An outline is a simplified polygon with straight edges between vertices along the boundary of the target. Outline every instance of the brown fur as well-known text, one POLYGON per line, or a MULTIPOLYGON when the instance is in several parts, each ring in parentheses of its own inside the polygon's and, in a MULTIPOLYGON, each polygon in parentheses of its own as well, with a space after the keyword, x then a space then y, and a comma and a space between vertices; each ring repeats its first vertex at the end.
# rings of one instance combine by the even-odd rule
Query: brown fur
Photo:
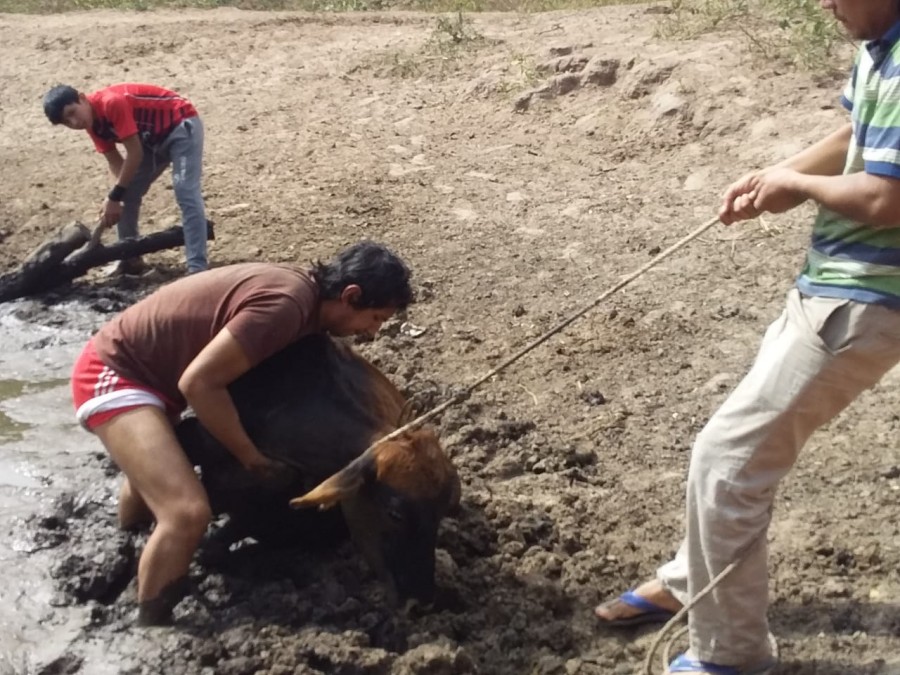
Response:
MULTIPOLYGON (((438 499, 447 486, 457 480, 455 469, 444 453, 435 432, 429 428, 413 429, 394 440, 376 446, 372 452, 378 480, 400 492, 416 499, 438 499)), ((363 363, 369 376, 368 408, 381 423, 369 441, 371 445, 396 429, 404 422, 403 417, 410 416, 410 409, 406 400, 393 384, 380 370, 341 343, 336 343, 338 349, 347 350, 363 363)), ((334 475, 306 494, 290 501, 293 507, 314 506, 328 508, 340 501, 344 492, 353 490, 357 487, 346 483, 347 471, 342 471, 334 475)))
POLYGON ((455 479, 456 472, 449 460, 443 452, 434 431, 430 429, 418 429, 409 431, 398 439, 387 442, 375 448, 374 455, 378 480, 405 494, 417 499, 433 499, 438 497, 442 489, 455 479))

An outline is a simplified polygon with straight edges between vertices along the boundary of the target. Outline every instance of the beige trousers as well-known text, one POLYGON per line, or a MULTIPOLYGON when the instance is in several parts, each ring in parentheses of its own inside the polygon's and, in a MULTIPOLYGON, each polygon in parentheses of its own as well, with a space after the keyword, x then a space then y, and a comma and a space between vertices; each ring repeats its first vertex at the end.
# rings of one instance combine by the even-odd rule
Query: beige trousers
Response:
POLYGON ((767 550, 766 535, 777 484, 789 472, 808 437, 840 412, 864 390, 872 386, 900 360, 900 311, 845 300, 803 296, 795 289, 788 293, 785 312, 768 328, 753 367, 697 437, 693 448, 688 476, 686 508, 686 536, 674 560, 659 568, 658 579, 685 605, 736 557, 744 561, 690 612, 689 620, 691 651, 696 658, 718 664, 749 667, 769 658, 767 610, 768 602, 767 550))

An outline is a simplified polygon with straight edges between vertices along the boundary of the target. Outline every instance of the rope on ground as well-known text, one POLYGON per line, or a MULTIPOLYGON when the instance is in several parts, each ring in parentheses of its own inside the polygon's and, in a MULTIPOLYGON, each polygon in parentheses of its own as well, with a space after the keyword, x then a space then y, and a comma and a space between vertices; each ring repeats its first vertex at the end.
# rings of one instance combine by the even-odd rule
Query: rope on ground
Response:
POLYGON ((659 631, 649 649, 643 665, 642 675, 653 675, 653 662, 660 646, 665 640, 665 646, 662 658, 663 668, 666 669, 673 658, 671 654, 672 646, 688 631, 688 627, 679 625, 688 614, 690 610, 715 588, 721 580, 728 576, 740 563, 742 557, 731 563, 725 568, 699 593, 695 596, 674 615, 659 631))
POLYGON ((588 304, 528 344, 513 355, 469 385, 462 391, 434 408, 372 443, 365 452, 369 452, 382 443, 395 439, 405 432, 415 428, 439 414, 451 406, 468 398, 475 389, 488 380, 501 372, 547 340, 564 329, 612 295, 631 283, 649 270, 720 222, 715 216, 657 255, 647 263, 621 280, 588 304))

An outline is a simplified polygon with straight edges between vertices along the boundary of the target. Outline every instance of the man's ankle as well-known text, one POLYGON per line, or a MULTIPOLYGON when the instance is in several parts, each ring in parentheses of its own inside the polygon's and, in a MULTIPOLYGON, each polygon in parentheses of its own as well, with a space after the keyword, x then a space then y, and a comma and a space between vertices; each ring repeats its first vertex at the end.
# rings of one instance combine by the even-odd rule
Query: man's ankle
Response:
POLYGON ((165 586, 155 598, 139 602, 137 624, 141 626, 152 626, 167 625, 172 622, 172 612, 176 605, 187 595, 189 588, 189 581, 187 577, 182 577, 165 586))

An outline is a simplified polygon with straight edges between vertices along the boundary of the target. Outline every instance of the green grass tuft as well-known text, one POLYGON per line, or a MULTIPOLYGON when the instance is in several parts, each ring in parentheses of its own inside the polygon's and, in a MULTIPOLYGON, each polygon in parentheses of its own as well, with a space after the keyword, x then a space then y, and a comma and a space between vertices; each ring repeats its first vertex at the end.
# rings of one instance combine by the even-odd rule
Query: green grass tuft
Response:
POLYGON ((844 69, 847 65, 842 58, 842 49, 849 41, 840 31, 830 13, 822 10, 818 0, 671 0, 671 13, 662 19, 657 27, 658 36, 670 38, 690 38, 716 31, 738 31, 743 34, 752 51, 770 61, 779 61, 810 70, 844 69))

